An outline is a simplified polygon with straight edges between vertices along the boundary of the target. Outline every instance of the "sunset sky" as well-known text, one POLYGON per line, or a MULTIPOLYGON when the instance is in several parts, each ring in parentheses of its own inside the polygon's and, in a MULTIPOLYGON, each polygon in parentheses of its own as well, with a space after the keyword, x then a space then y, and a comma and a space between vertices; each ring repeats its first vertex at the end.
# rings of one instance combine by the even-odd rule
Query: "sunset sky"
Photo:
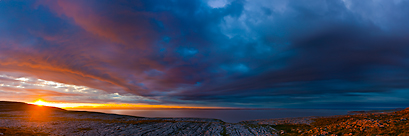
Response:
POLYGON ((227 107, 250 108, 370 108, 409 107, 409 0, 128 0, 0 0, 0 101, 34 102, 40 99, 44 101, 87 106, 96 106, 105 104, 150 107, 227 107))

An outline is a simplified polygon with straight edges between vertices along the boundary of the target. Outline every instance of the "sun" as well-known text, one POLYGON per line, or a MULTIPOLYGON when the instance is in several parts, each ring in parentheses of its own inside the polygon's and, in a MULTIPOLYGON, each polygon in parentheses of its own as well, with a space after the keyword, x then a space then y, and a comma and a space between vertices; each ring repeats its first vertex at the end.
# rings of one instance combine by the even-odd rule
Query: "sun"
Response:
POLYGON ((34 104, 39 106, 43 106, 47 104, 48 103, 40 99, 36 101, 32 104, 34 104))
POLYGON ((53 107, 64 108, 62 109, 75 107, 82 106, 93 106, 102 105, 100 104, 95 104, 79 103, 70 103, 60 102, 56 102, 46 101, 42 99, 37 99, 37 100, 33 102, 29 102, 29 104, 33 104, 39 106, 44 106, 53 107))

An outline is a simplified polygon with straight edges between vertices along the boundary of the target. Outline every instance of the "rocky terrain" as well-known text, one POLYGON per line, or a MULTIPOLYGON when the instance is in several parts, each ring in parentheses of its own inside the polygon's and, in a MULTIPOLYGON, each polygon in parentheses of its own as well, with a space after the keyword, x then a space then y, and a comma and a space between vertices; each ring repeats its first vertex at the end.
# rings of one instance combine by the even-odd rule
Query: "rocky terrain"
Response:
POLYGON ((5 102, 0 102, 0 135, 64 135, 68 136, 87 135, 91 136, 102 135, 176 135, 186 136, 195 135, 277 135, 275 130, 272 126, 254 125, 249 125, 237 123, 226 123, 220 120, 214 119, 186 118, 148 118, 110 114, 91 112, 82 112, 68 111, 56 108, 52 108, 44 106, 38 106, 21 103, 5 102))
POLYGON ((345 115, 326 117, 312 117, 298 118, 276 119, 259 120, 249 121, 244 121, 247 123, 254 124, 271 126, 277 130, 278 130, 280 135, 299 136, 297 135, 316 136, 327 136, 325 135, 334 136, 352 135, 363 136, 371 135, 378 136, 409 136, 409 108, 400 111, 388 112, 365 112, 361 114, 349 115, 345 115))
POLYGON ((13 102, 0 102, 0 136, 5 135, 19 135, 23 136, 30 135, 63 135, 67 136, 88 135, 92 136, 99 135, 105 136, 116 135, 178 135, 182 136, 199 135, 214 135, 218 136, 223 135, 291 135, 306 135, 310 136, 327 135, 335 136, 350 135, 397 135, 404 136, 409 135, 409 109, 394 112, 382 113, 366 113, 353 115, 349 115, 326 117, 307 117, 297 118, 271 119, 244 121, 237 123, 227 123, 217 119, 185 118, 149 118, 92 112, 67 111, 62 109, 43 106, 39 106, 13 102))

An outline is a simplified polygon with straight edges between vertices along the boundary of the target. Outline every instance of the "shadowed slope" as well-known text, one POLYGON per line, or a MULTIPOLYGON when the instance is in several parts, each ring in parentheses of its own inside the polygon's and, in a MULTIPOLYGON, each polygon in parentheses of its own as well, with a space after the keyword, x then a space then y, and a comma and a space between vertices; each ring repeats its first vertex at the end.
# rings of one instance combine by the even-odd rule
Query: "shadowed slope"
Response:
POLYGON ((60 108, 54 107, 45 106, 41 106, 30 104, 25 103, 21 102, 14 102, 4 101, 0 101, 0 111, 25 111, 42 110, 60 111, 65 111, 65 110, 60 108))

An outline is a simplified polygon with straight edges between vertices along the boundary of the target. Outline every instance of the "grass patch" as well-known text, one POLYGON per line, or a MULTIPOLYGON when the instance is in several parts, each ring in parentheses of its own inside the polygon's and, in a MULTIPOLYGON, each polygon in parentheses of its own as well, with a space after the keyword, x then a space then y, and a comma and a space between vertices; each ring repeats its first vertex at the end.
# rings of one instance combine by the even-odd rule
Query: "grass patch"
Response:
POLYGON ((72 133, 76 133, 84 131, 89 131, 93 129, 89 127, 84 127, 86 128, 77 128, 77 130, 76 130, 72 133))
POLYGON ((302 124, 281 124, 277 125, 271 125, 271 127, 279 131, 278 132, 282 131, 281 130, 285 132, 285 133, 281 135, 288 136, 297 136, 306 131, 312 128, 310 125, 302 124), (301 130, 301 133, 298 132, 301 130))
POLYGON ((222 136, 230 136, 227 134, 227 130, 225 125, 223 125, 223 131, 221 133, 222 136))
POLYGON ((78 131, 89 131, 93 129, 89 127, 88 127, 84 128, 77 128, 78 131))

